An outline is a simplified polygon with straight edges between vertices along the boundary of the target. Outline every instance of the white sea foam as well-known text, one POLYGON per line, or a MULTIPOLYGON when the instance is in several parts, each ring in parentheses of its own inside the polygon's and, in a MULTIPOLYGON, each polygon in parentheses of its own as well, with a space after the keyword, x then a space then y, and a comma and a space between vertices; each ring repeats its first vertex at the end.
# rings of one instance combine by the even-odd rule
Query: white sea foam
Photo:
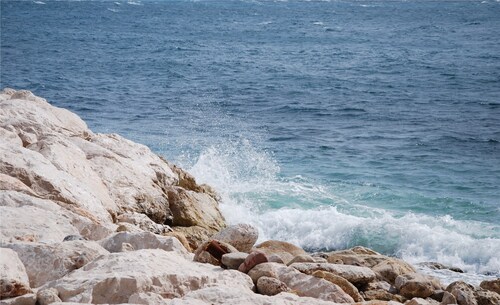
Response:
POLYGON ((277 239, 288 241, 309 249, 340 249, 362 244, 388 254, 396 255, 412 263, 435 261, 461 268, 468 273, 463 274, 432 271, 446 283, 458 278, 474 283, 486 278, 485 273, 500 275, 500 248, 499 227, 478 222, 456 220, 449 216, 437 217, 420 214, 395 212, 359 205, 350 204, 348 200, 335 195, 330 187, 314 183, 302 177, 283 178, 279 176, 280 168, 273 159, 271 154, 257 150, 247 140, 236 143, 211 147, 200 154, 198 160, 190 170, 200 183, 209 183, 219 191, 223 200, 221 208, 228 222, 233 223, 245 222, 255 224, 260 230, 260 240, 277 239))
POLYGON ((46 3, 42 1, 33 1, 33 3, 43 5, 47 4, 46 3))

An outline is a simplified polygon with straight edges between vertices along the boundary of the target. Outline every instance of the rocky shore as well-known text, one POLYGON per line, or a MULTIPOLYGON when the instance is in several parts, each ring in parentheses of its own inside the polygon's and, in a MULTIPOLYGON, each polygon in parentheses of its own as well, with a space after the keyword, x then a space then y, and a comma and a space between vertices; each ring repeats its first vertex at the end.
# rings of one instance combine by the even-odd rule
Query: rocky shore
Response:
POLYGON ((147 147, 130 141, 116 134, 100 134, 92 132, 78 116, 67 110, 55 107, 28 91, 5 89, 0 93, 0 304, 32 305, 89 303, 98 304, 361 304, 419 305, 430 304, 500 305, 500 279, 485 281, 478 288, 460 281, 444 286, 436 279, 417 272, 413 266, 399 259, 382 255, 368 248, 360 247, 326 253, 308 253, 299 247, 282 241, 271 240, 256 245, 259 230, 248 224, 227 225, 218 207, 219 197, 210 186, 198 184, 190 174, 151 152, 147 147))

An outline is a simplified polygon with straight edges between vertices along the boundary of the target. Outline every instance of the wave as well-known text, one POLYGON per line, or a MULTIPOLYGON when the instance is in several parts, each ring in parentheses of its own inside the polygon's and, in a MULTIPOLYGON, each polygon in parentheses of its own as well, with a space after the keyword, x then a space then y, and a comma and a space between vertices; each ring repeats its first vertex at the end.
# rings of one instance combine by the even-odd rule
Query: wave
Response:
MULTIPOLYGON (((336 194, 332 186, 314 182, 301 176, 285 177, 281 175, 279 166, 270 153, 256 149, 249 141, 243 140, 207 148, 200 154, 197 161, 189 170, 200 183, 208 183, 214 186, 222 197, 221 209, 229 223, 245 222, 253 224, 259 228, 260 236, 259 240, 278 239, 297 244, 311 251, 328 251, 360 245, 367 246, 385 254, 400 257, 412 263, 435 261, 460 268, 469 273, 460 276, 473 284, 491 274, 500 276, 500 226, 472 221, 456 220, 449 216, 435 216, 406 212, 391 211, 360 204, 354 204, 336 194)), ((434 274, 441 277, 444 283, 449 282, 458 275, 434 274)))

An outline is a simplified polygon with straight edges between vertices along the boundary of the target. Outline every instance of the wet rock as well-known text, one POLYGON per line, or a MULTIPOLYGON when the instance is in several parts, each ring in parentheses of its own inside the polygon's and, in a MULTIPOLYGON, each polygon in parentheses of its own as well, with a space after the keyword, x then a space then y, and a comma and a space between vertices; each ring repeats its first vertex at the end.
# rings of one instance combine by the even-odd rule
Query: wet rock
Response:
POLYGON ((268 256, 273 255, 273 254, 278 256, 282 259, 285 264, 289 263, 295 256, 302 255, 308 255, 303 249, 292 244, 287 242, 280 241, 274 240, 270 240, 255 246, 255 249, 261 251, 268 256))
POLYGON ((0 299, 7 298, 11 298, 27 294, 31 292, 30 286, 27 273, 25 267, 15 251, 5 248, 0 248, 0 299))
POLYGON ((248 255, 247 253, 241 252, 235 252, 233 253, 228 253, 223 255, 221 261, 222 265, 229 269, 233 269, 238 270, 239 266, 244 262, 248 255))
POLYGON ((437 262, 424 262, 419 264, 421 266, 427 267, 427 268, 435 270, 448 270, 459 273, 463 273, 465 272, 461 269, 457 267, 448 266, 437 262))
POLYGON ((258 238, 258 232, 257 228, 249 224, 239 224, 233 225, 227 227, 212 237, 214 239, 225 242, 235 247, 238 251, 249 253, 254 245, 258 238))
POLYGON ((257 285, 256 283, 258 293, 265 295, 272 296, 276 295, 282 292, 286 292, 290 290, 284 283, 279 280, 275 278, 271 277, 261 276, 257 281, 257 285))

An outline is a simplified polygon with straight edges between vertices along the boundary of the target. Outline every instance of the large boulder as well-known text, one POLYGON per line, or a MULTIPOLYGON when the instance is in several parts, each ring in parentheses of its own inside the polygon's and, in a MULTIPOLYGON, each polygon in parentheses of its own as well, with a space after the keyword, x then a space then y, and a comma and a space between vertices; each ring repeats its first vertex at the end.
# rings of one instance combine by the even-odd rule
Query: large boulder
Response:
POLYGON ((132 246, 134 250, 147 249, 161 249, 167 251, 174 251, 187 258, 190 258, 189 253, 180 242, 177 238, 168 236, 162 236, 147 232, 136 233, 120 232, 112 235, 98 242, 102 247, 110 252, 121 252, 123 248, 123 244, 126 243, 132 246))
POLYGON ((390 283, 394 284, 395 280, 398 276, 417 272, 411 265, 399 259, 387 257, 387 259, 382 261, 374 266, 373 265, 372 269, 377 275, 380 280, 384 280, 390 283))
POLYGON ((276 295, 282 292, 288 292, 290 289, 284 283, 279 280, 275 278, 263 276, 258 279, 256 286, 257 290, 260 294, 271 296, 276 295))
POLYGON ((94 134, 78 116, 66 110, 52 106, 43 99, 34 96, 31 92, 7 89, 0 92, 0 182, 0 189, 21 194, 28 200, 17 200, 21 195, 9 195, 9 205, 2 204, 1 237, 3 241, 27 240, 54 242, 60 241, 56 228, 37 219, 36 214, 42 205, 41 200, 50 201, 45 211, 40 211, 40 217, 50 223, 59 223, 64 232, 60 235, 78 234, 92 240, 100 240, 116 230, 115 222, 127 222, 154 233, 164 233, 170 230, 168 225, 180 226, 187 237, 200 242, 215 234, 226 225, 218 207, 217 197, 210 187, 197 185, 194 179, 184 171, 170 164, 152 152, 146 146, 132 142, 116 134, 94 134), (30 231, 23 223, 38 224, 30 231), (5 232, 3 228, 14 228, 5 232), (21 206, 30 206, 20 210, 21 206))
POLYGON ((473 286, 462 281, 456 281, 448 285, 446 291, 450 293, 454 296, 456 300, 458 305, 478 305, 475 295, 475 289, 473 286))
POLYGON ((212 237, 214 239, 228 243, 235 247, 238 251, 249 253, 254 245, 258 238, 258 232, 257 228, 251 225, 247 224, 235 224, 227 227, 212 237))
POLYGON ((492 291, 497 293, 500 294, 500 278, 495 278, 497 279, 489 280, 485 280, 480 283, 480 287, 484 289, 492 291))
POLYGON ((34 243, 15 243, 2 245, 15 251, 26 268, 31 287, 39 287, 50 281, 61 278, 72 271, 81 267, 99 256, 110 253, 95 242, 91 241, 74 240, 70 241, 50 244, 34 243))
POLYGON ((415 297, 420 298, 426 298, 431 296, 436 290, 440 290, 442 288, 438 280, 432 277, 423 275, 418 273, 411 273, 409 274, 401 275, 397 277, 395 281, 395 285, 401 295, 405 297, 410 299, 415 297))
POLYGON ((31 289, 25 267, 19 258, 16 252, 10 249, 0 248, 0 299, 16 297, 30 293, 31 289))
POLYGON ((121 303, 127 303, 134 294, 151 292, 160 295, 164 298, 176 298, 184 296, 188 292, 215 285, 222 286, 227 290, 235 289, 250 291, 254 286, 250 278, 246 275, 237 271, 214 268, 209 265, 193 263, 176 252, 157 249, 146 249, 137 251, 113 253, 97 258, 90 263, 58 280, 47 283, 43 288, 54 288, 58 290, 60 298, 66 302, 95 303, 99 304, 104 303, 116 304, 121 303))
POLYGON ((500 304, 500 295, 497 293, 493 291, 483 289, 479 289, 475 291, 475 295, 478 305, 496 305, 500 304))
POLYGON ((326 263, 294 263, 289 266, 307 274, 311 274, 319 270, 332 273, 340 276, 344 278, 350 282, 356 285, 360 285, 368 283, 374 280, 376 277, 375 273, 370 269, 366 267, 326 263))
POLYGON ((268 257, 272 255, 276 255, 280 257, 285 264, 289 263, 293 258, 299 255, 306 255, 307 253, 301 248, 290 243, 281 241, 274 240, 270 240, 255 246, 255 249, 260 251, 267 255, 268 257))

